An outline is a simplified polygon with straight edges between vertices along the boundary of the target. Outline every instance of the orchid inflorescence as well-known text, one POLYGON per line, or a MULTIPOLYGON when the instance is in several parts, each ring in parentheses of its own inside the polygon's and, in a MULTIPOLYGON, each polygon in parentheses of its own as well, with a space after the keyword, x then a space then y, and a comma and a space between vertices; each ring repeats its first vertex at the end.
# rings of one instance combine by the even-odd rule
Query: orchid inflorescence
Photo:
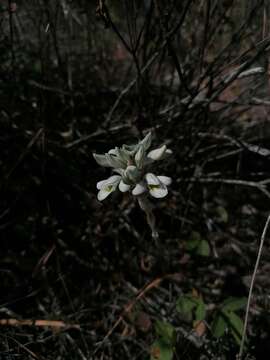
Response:
POLYGON ((99 191, 97 196, 98 200, 102 201, 118 188, 122 192, 130 192, 137 198, 141 208, 146 212, 148 222, 151 227, 153 233, 157 236, 154 226, 155 220, 152 211, 152 206, 146 198, 148 193, 155 198, 164 198, 168 193, 167 186, 171 184, 171 178, 166 176, 157 176, 147 171, 155 161, 162 160, 173 152, 164 145, 149 152, 152 140, 152 135, 150 131, 143 139, 134 145, 124 145, 120 148, 116 147, 103 155, 94 153, 93 155, 98 164, 105 167, 111 167, 117 175, 113 175, 107 179, 97 182, 97 188, 99 191))
POLYGON ((150 172, 146 172, 146 170, 154 161, 161 160, 173 152, 164 145, 147 153, 151 145, 152 136, 150 131, 141 142, 135 145, 124 145, 120 148, 116 147, 103 155, 93 153, 95 159, 99 165, 113 168, 114 171, 120 175, 114 175, 105 180, 100 181, 97 183, 98 195, 98 200, 102 201, 109 195, 118 188, 122 192, 131 191, 134 196, 140 195, 148 191, 150 195, 156 198, 163 198, 168 194, 167 186, 171 184, 171 178, 164 176, 157 176, 150 172))

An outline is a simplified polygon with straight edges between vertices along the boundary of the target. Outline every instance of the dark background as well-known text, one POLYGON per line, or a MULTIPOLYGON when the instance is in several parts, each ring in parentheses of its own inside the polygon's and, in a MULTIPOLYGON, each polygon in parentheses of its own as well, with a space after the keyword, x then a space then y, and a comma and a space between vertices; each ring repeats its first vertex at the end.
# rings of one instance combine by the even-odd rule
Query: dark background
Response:
MULTIPOLYGON (((269 124, 269 5, 267 1, 220 0, 152 1, 100 1, 35 0, 31 1, 2 1, 0 11, 0 234, 1 243, 0 264, 0 356, 28 359, 149 359, 151 345, 156 337, 154 326, 156 319, 172 322, 178 332, 174 359, 233 359, 238 348, 229 335, 217 341, 207 329, 202 337, 192 342, 187 335, 192 329, 192 324, 183 322, 175 308, 176 300, 183 294, 196 290, 210 309, 207 321, 211 322, 211 309, 219 306, 227 297, 247 297, 261 234, 269 209, 270 192, 263 182, 269 178, 270 129, 269 124), (101 153, 124 143, 135 143, 150 130, 154 133, 154 145, 167 144, 173 151, 173 155, 161 164, 160 171, 174 179, 168 197, 154 202, 160 238, 157 243, 153 242, 144 215, 130 195, 115 193, 102 203, 96 200, 96 183, 110 176, 110 171, 97 165, 92 156, 93 152, 101 153), (189 251, 187 244, 195 230, 210 246, 209 256, 199 256, 189 251), (162 280, 138 300, 110 334, 125 308, 147 284, 151 284, 158 279, 162 280), (66 327, 23 324, 24 319, 64 321, 66 327), (5 319, 17 319, 19 324, 4 325, 5 319)), ((246 349, 249 358, 263 359, 269 345, 269 240, 266 239, 253 297, 248 328, 249 345, 246 349)))

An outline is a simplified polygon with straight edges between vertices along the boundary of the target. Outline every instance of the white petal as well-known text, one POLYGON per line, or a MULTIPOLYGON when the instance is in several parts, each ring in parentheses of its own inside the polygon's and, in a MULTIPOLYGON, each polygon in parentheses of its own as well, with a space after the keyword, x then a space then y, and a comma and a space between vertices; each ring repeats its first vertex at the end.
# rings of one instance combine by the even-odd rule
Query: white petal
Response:
POLYGON ((107 180, 101 180, 103 181, 99 181, 96 186, 98 190, 100 190, 104 184, 105 185, 107 182, 107 180))
POLYGON ((161 147, 153 150, 148 153, 147 157, 153 160, 158 160, 162 159, 162 158, 165 153, 167 148, 166 145, 164 145, 161 147))
POLYGON ((170 177, 164 176, 157 176, 157 177, 164 185, 168 186, 172 183, 172 179, 170 177))
POLYGON ((130 187, 130 185, 124 183, 122 179, 119 184, 119 189, 121 192, 125 192, 129 191, 130 187))
POLYGON ((144 187, 143 183, 138 183, 132 191, 132 194, 136 196, 141 194, 145 192, 147 190, 145 186, 144 187))
POLYGON ((151 173, 147 173, 145 177, 148 184, 151 185, 160 185, 160 179, 159 181, 158 177, 151 173))
POLYGON ((104 199, 110 195, 110 193, 114 191, 112 188, 110 191, 104 190, 100 190, 97 195, 97 197, 99 201, 103 201, 104 199))
POLYGON ((165 197, 168 193, 167 187, 165 186, 159 186, 161 187, 157 187, 150 189, 149 188, 150 195, 156 198, 161 198, 165 197))
POLYGON ((110 181, 111 184, 118 184, 121 178, 122 177, 118 175, 114 175, 110 177, 109 176, 108 181, 110 181))
POLYGON ((121 179, 121 176, 118 175, 114 175, 105 180, 99 181, 97 184, 97 189, 99 189, 99 190, 109 185, 117 186, 121 179))

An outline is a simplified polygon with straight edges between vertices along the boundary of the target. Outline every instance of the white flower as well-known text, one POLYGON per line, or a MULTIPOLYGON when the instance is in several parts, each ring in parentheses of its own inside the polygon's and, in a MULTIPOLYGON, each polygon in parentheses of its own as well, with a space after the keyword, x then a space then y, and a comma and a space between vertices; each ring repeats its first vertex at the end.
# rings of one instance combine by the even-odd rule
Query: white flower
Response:
POLYGON ((149 190, 150 195, 151 195, 156 198, 161 198, 165 197, 168 193, 167 185, 168 186, 170 185, 172 181, 170 177, 164 176, 157 176, 151 173, 147 173, 145 176, 145 181, 142 181, 137 184, 136 185, 132 191, 132 195, 136 196, 140 195, 148 190, 149 190))
POLYGON ((168 193, 167 186, 171 184, 171 178, 164 176, 157 176, 147 171, 148 167, 158 160, 162 160, 173 152, 164 145, 151 151, 149 151, 152 139, 152 135, 150 131, 143 139, 134 145, 125 145, 111 149, 103 155, 94 153, 93 156, 99 165, 112 168, 117 175, 114 175, 105 180, 101 181, 97 183, 98 193, 98 200, 102 201, 103 200, 119 187, 120 192, 125 192, 132 191, 133 196, 138 196, 148 191, 152 197, 159 198, 164 198, 168 193))
POLYGON ((147 187, 145 186, 144 182, 139 182, 141 183, 138 183, 132 191, 132 193, 135 197, 136 196, 140 195, 146 191, 147 191, 147 187))
POLYGON ((150 195, 156 198, 161 198, 165 197, 168 193, 168 191, 167 186, 171 184, 172 181, 170 177, 164 176, 157 176, 151 173, 147 173, 145 177, 147 185, 150 195))
POLYGON ((121 180, 119 184, 119 189, 121 192, 125 192, 129 191, 131 186, 127 184, 122 180, 121 180))
POLYGON ((159 148, 155 149, 151 151, 147 154, 147 158, 155 161, 157 160, 161 160, 163 159, 168 155, 172 154, 172 152, 169 148, 168 150, 166 145, 164 145, 159 148))
POLYGON ((97 184, 97 188, 99 191, 97 196, 99 201, 102 201, 114 191, 115 191, 117 187, 121 180, 121 176, 119 175, 114 175, 103 181, 99 181, 97 184))

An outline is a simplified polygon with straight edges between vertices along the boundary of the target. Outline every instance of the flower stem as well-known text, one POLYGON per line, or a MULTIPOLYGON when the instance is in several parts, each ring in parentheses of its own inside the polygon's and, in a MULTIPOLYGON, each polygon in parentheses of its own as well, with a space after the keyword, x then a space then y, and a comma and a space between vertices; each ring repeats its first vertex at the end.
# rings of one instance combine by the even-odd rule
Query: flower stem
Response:
POLYGON ((137 197, 137 198, 140 208, 145 212, 146 216, 147 222, 152 232, 152 237, 155 241, 156 240, 159 238, 158 230, 157 232, 156 225, 156 220, 155 216, 153 212, 153 206, 150 202, 146 197, 145 195, 141 195, 137 197))

